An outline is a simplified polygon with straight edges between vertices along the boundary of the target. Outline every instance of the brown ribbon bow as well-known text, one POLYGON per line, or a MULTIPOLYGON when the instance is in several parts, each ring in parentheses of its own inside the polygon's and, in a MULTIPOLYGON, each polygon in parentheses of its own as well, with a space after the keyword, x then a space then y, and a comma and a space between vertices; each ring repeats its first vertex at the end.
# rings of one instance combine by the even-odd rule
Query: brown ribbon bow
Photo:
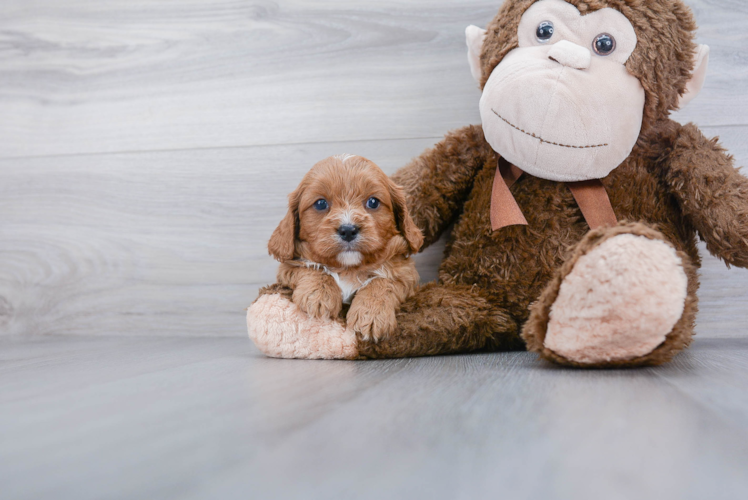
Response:
MULTIPOLYGON (((498 165, 493 184, 491 202, 491 224, 494 231, 512 225, 528 225, 527 221, 510 190, 511 186, 525 173, 521 170, 497 155, 498 165)), ((618 223, 606 190, 599 179, 583 181, 566 183, 575 199, 588 225, 592 229, 607 225, 612 226, 618 223)))

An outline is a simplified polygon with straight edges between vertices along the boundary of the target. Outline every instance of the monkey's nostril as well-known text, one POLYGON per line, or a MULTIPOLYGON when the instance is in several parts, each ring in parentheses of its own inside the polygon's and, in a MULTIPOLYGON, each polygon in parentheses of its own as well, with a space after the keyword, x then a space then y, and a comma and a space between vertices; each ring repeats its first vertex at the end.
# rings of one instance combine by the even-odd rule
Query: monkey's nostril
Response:
POLYGON ((337 231, 338 235, 346 242, 350 242, 357 238, 358 232, 359 234, 360 227, 354 225, 346 224, 340 226, 337 231))
POLYGON ((547 54, 548 58, 566 67, 582 70, 589 68, 591 61, 591 54, 589 50, 566 40, 563 40, 551 46, 547 54))

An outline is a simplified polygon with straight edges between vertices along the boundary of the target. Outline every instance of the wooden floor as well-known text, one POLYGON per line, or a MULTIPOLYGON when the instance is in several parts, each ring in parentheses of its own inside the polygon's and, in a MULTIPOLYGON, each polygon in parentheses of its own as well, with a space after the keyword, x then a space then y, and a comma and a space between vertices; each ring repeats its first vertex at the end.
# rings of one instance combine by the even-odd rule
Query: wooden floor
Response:
POLYGON ((37 499, 168 498, 242 499, 417 498, 448 499, 745 499, 748 485, 748 339, 702 339, 669 366, 656 369, 593 372, 561 369, 539 361, 527 352, 362 362, 327 362, 266 359, 244 339, 40 337, 0 339, 0 497, 37 499))
MULTIPOLYGON (((658 369, 594 372, 557 369, 524 352, 371 362, 310 362, 263 359, 245 336, 244 311, 261 286, 274 280, 276 265, 266 254, 266 242, 285 211, 285 197, 315 161, 344 152, 367 156, 391 173, 454 128, 479 121, 477 89, 467 66, 464 27, 487 24, 501 1, 455 0, 280 0, 106 0, 3 0, 0 4, 0 499, 279 498, 748 499, 748 270, 727 268, 704 250, 696 343, 672 364, 658 369)), ((687 0, 700 24, 698 41, 712 46, 710 67, 704 92, 674 118, 697 123, 707 135, 718 136, 740 165, 748 165, 748 7, 746 0, 687 0)), ((443 242, 417 256, 422 281, 434 280, 443 242)))

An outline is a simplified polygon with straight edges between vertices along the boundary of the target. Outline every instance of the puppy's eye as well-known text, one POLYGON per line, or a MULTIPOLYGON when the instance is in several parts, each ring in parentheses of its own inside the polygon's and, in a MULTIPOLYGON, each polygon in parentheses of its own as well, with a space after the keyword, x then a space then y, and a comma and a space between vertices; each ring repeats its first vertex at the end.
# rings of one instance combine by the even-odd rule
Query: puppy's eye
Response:
POLYGON ((327 209, 328 208, 328 204, 326 200, 324 199, 319 199, 313 205, 315 209, 319 211, 323 211, 327 209))
POLYGON ((536 37, 539 42, 544 43, 549 41, 552 37, 554 33, 554 26, 552 22, 548 21, 542 21, 538 26, 536 32, 536 37))
POLYGON ((613 36, 603 33, 596 37, 593 43, 593 48, 596 54, 603 56, 606 56, 610 54, 615 50, 616 46, 616 42, 613 36))
POLYGON ((380 201, 376 198, 375 197, 371 197, 367 200, 366 207, 368 208, 374 210, 372 209, 377 209, 380 205, 380 201))

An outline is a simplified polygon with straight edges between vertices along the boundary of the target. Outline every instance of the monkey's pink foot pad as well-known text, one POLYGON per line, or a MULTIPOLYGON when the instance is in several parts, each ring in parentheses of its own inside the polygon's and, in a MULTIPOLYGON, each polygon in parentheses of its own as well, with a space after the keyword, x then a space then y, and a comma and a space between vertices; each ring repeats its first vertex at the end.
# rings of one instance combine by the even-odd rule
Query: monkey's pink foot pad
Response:
POLYGON ((247 322, 249 337, 262 352, 269 357, 282 358, 315 359, 355 359, 358 355, 355 332, 347 329, 341 324, 330 319, 320 319, 312 318, 302 311, 291 301, 277 294, 262 295, 247 311, 247 322))
POLYGON ((582 363, 596 363, 631 359, 648 354, 664 341, 682 315, 687 293, 687 278, 675 249, 665 242, 631 234, 625 234, 608 239, 580 258, 561 284, 558 297, 551 307, 545 346, 565 358, 582 363))

